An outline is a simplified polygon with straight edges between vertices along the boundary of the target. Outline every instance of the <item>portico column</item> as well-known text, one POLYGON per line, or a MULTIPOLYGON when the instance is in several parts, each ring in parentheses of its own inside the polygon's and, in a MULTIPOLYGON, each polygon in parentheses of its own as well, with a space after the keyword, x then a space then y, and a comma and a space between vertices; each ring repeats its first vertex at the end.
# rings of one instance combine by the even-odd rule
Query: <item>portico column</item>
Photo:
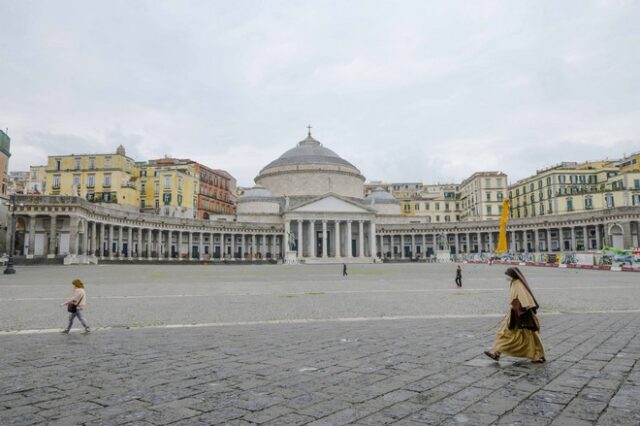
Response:
POLYGON ((285 247, 281 247, 281 251, 283 252, 283 258, 286 254, 286 253, 289 249, 288 244, 288 240, 291 229, 291 225, 289 221, 290 220, 286 220, 284 224, 284 233, 282 241, 282 246, 287 246, 285 247))
POLYGON ((337 258, 341 257, 340 248, 340 222, 337 220, 334 221, 335 227, 334 234, 335 257, 337 258))
POLYGON ((376 226, 375 222, 371 221, 369 223, 370 239, 369 237, 370 243, 370 254, 374 259, 377 258, 377 245, 376 226))
POLYGON ((309 257, 313 258, 316 257, 315 233, 315 224, 314 220, 310 220, 309 225, 309 257))
POLYGON ((348 219, 347 224, 347 231, 345 237, 345 245, 347 256, 345 257, 350 258, 351 258, 353 254, 352 251, 352 221, 348 219))
POLYGON ((177 253, 178 261, 181 261, 182 259, 181 255, 183 242, 182 237, 182 231, 180 230, 178 230, 177 240, 177 253))
POLYGON ((478 253, 481 254, 482 252, 482 239, 481 232, 477 232, 478 246, 478 253))
POLYGON ((528 232, 526 229, 522 231, 523 239, 524 252, 526 253, 530 252, 528 250, 528 232))
POLYGON ((467 254, 470 254, 471 252, 471 237, 470 233, 466 233, 466 250, 467 254))
POLYGON ((137 228, 137 238, 138 242, 137 251, 137 256, 140 261, 142 258, 142 250, 143 246, 142 239, 142 228, 137 228))
POLYGON ((297 219, 297 227, 298 231, 297 234, 298 238, 297 245, 297 254, 298 258, 302 258, 303 256, 303 221, 299 219, 298 221, 297 219))
POLYGON ((595 225, 596 244, 596 250, 600 250, 602 247, 601 242, 600 225, 598 224, 595 225))
POLYGON ((571 235, 571 251, 576 251, 577 247, 576 246, 576 236, 575 227, 573 226, 570 227, 571 235))
POLYGON ((400 250, 401 258, 403 259, 405 258, 404 245, 404 234, 400 234, 400 250))
POLYGON ((536 253, 539 251, 539 231, 536 227, 534 230, 533 228, 534 243, 534 247, 533 252, 536 253))
POLYGON ((358 257, 364 257, 364 221, 360 220, 359 221, 359 228, 358 253, 358 257))
POLYGON ((322 257, 325 258, 327 257, 327 222, 326 220, 322 220, 322 257))
POLYGON ((456 256, 460 256, 459 239, 460 234, 459 233, 455 233, 454 236, 456 256))
POLYGON ((495 250, 493 234, 493 231, 491 231, 487 234, 489 234, 489 243, 490 253, 493 253, 495 250))
POLYGON ((202 260, 204 259, 204 234, 205 233, 201 232, 199 234, 199 251, 198 256, 199 254, 199 259, 202 260))
POLYGON ((551 252, 552 251, 551 246, 551 237, 550 228, 546 228, 545 230, 546 246, 546 250, 547 252, 551 252))
POLYGON ((589 250, 589 239, 587 231, 587 226, 583 226, 582 228, 583 236, 583 251, 585 251, 589 250))
POLYGON ((188 258, 189 260, 193 260, 193 234, 190 230, 188 233, 188 258))

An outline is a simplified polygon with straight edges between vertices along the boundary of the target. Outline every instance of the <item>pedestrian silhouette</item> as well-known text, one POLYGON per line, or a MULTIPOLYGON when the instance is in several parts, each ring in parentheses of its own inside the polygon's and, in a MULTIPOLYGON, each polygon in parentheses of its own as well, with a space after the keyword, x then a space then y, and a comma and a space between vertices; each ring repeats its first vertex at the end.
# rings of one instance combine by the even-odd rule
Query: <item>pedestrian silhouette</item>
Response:
POLYGON ((343 276, 348 276, 347 267, 347 266, 344 262, 343 264, 343 276))
POLYGON ((462 287, 462 274, 461 267, 462 266, 458 265, 456 271, 456 272, 455 282, 458 288, 462 287))

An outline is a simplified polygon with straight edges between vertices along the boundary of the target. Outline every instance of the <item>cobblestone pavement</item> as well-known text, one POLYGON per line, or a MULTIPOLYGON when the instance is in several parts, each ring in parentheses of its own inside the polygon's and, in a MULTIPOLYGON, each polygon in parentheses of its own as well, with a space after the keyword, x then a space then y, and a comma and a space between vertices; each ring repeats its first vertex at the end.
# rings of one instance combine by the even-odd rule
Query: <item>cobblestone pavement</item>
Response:
POLYGON ((208 424, 417 425, 427 424, 616 425, 636 425, 640 424, 640 314, 630 313, 542 315, 543 337, 549 362, 541 366, 506 358, 498 364, 484 358, 480 353, 491 345, 499 318, 475 318, 408 320, 329 321, 304 324, 274 324, 170 329, 102 330, 86 335, 33 334, 0 336, 0 425, 66 424, 169 424, 192 425, 208 424))

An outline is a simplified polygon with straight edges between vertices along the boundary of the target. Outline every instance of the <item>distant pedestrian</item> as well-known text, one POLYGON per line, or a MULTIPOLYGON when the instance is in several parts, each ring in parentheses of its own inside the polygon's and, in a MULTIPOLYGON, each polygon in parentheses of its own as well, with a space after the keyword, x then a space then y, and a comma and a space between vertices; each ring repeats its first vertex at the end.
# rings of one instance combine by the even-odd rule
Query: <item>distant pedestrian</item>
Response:
POLYGON ((346 276, 348 276, 347 267, 347 266, 344 262, 343 265, 343 277, 346 276))
POLYGON ((458 288, 461 288, 462 286, 462 272, 461 267, 462 266, 458 265, 456 271, 456 273, 455 282, 458 288))
POLYGON ((72 296, 67 301, 62 304, 62 307, 66 305, 69 316, 67 328, 61 332, 68 335, 73 324, 74 319, 77 317, 81 323, 85 330, 85 333, 89 333, 90 329, 83 315, 83 311, 86 305, 86 299, 87 299, 84 285, 81 280, 75 278, 72 282, 75 288, 72 296))
POLYGON ((540 325, 536 314, 539 306, 529 287, 525 278, 519 268, 515 267, 506 269, 505 275, 510 283, 510 310, 505 317, 500 328, 496 334, 493 350, 483 352, 489 357, 498 362, 502 353, 510 356, 527 358, 536 363, 545 363, 545 357, 544 349, 540 335, 540 325))

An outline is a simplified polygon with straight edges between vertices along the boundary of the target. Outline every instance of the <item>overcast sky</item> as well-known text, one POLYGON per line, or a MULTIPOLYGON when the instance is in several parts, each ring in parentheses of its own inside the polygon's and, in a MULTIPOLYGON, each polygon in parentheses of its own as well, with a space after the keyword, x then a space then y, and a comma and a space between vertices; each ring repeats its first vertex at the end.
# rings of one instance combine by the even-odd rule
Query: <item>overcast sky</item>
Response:
POLYGON ((459 181, 479 170, 503 170, 512 181, 534 173, 537 169, 562 161, 615 158, 640 149, 640 1, 394 1, 76 1, 0 1, 0 128, 8 128, 12 141, 11 170, 26 170, 29 165, 44 164, 47 155, 113 152, 120 143, 136 161, 164 156, 190 157, 212 167, 226 169, 243 185, 251 185, 259 169, 304 138, 309 123, 316 138, 358 167, 369 180, 441 182, 459 181))

